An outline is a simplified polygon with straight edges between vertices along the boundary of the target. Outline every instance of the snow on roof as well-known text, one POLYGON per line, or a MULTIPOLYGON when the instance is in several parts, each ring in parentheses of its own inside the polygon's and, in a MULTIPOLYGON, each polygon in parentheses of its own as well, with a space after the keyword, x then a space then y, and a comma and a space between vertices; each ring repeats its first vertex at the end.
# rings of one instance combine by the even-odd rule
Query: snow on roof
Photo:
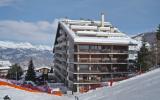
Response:
POLYGON ((126 44, 126 45, 130 43, 131 39, 127 38, 113 38, 111 37, 107 39, 102 37, 94 37, 96 38, 92 37, 94 38, 84 37, 82 38, 75 38, 74 41, 79 43, 80 42, 86 42, 91 43, 95 43, 99 42, 97 43, 108 44, 126 44))
POLYGON ((35 70, 39 70, 44 68, 49 69, 51 69, 51 67, 47 66, 41 66, 43 67, 39 67, 35 68, 35 70))
POLYGON ((10 69, 10 67, 0 67, 0 70, 3 70, 10 69))
POLYGON ((133 43, 131 44, 136 44, 137 42, 125 34, 119 31, 118 28, 115 27, 110 24, 110 22, 104 22, 104 27, 100 27, 101 21, 92 21, 76 20, 72 20, 66 19, 59 22, 65 31, 72 37, 75 42, 80 43, 78 42, 93 43, 98 43, 119 44, 128 44, 133 43))
POLYGON ((11 61, 6 60, 0 60, 0 65, 4 67, 6 66, 10 66, 13 65, 9 62, 11 61))
MULTIPOLYGON (((99 21, 85 20, 74 20, 66 19, 62 19, 61 22, 66 22, 72 25, 80 25, 91 24, 98 25, 96 24, 101 24, 101 22, 99 21)), ((110 26, 112 24, 109 22, 104 22, 104 25, 106 25, 110 26)))

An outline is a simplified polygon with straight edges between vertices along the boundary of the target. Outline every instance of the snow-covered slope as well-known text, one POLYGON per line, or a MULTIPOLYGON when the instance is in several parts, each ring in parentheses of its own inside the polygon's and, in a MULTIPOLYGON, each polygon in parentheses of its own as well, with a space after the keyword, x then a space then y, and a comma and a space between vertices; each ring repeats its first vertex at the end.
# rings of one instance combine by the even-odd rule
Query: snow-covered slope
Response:
POLYGON ((52 50, 52 48, 48 46, 44 45, 32 45, 32 44, 27 42, 23 42, 17 43, 9 41, 0 41, 0 47, 5 48, 15 48, 13 49, 17 48, 16 49, 22 48, 20 49, 31 49, 44 50, 52 50))
POLYGON ((81 95, 79 95, 79 100, 159 100, 160 98, 160 68, 152 71, 130 79, 122 81, 116 85, 112 87, 108 87, 100 88, 99 89, 94 91, 89 91, 91 92, 81 95))
MULTIPOLYGON (((160 96, 160 68, 155 70, 154 70, 144 74, 122 81, 111 87, 107 87, 96 89, 98 90, 91 91, 85 94, 77 94, 78 98, 77 100, 159 100, 160 96)), ((76 100, 74 97, 75 96, 65 96, 57 97, 59 96, 50 95, 43 93, 36 93, 28 92, 5 86, 0 86, 0 100, 3 100, 3 98, 5 95, 9 95, 11 98, 11 100, 76 100)))
POLYGON ((69 97, 63 96, 61 97, 57 96, 44 93, 38 93, 28 92, 21 90, 20 90, 6 86, 0 86, 0 100, 3 100, 3 97, 7 95, 12 99, 10 100, 70 100, 69 97))

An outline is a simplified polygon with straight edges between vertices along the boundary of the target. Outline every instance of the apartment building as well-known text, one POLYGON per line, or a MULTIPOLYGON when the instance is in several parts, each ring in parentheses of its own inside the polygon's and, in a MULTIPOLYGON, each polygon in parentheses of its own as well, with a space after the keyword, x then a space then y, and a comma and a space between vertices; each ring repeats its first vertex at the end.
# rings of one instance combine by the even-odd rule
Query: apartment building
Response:
POLYGON ((65 83, 66 86, 72 90, 77 92, 90 90, 91 89, 95 89, 96 87, 100 87, 106 84, 106 82, 110 81, 111 80, 118 81, 127 78, 127 75, 132 72, 129 72, 128 69, 129 44, 135 45, 135 41, 133 40, 125 34, 121 32, 109 22, 105 22, 104 20, 104 16, 102 13, 102 16, 101 21, 81 20, 76 20, 64 19, 60 21, 59 22, 56 35, 53 52, 54 52, 54 66, 55 74, 58 80, 61 82, 65 83))

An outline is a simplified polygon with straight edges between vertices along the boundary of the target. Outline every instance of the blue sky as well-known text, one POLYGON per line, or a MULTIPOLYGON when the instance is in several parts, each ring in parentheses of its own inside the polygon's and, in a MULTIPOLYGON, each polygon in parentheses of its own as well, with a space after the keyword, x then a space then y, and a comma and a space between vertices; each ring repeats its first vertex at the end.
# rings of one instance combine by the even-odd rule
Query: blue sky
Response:
POLYGON ((109 21, 123 32, 127 33, 127 34, 131 35, 142 32, 153 31, 160 22, 160 0, 0 0, 0 40, 4 40, 22 42, 30 42, 34 44, 38 44, 51 45, 53 44, 56 28, 58 19, 61 18, 67 17, 71 19, 81 19, 79 18, 90 19, 99 20, 100 18, 100 13, 103 12, 105 13, 105 20, 109 21))

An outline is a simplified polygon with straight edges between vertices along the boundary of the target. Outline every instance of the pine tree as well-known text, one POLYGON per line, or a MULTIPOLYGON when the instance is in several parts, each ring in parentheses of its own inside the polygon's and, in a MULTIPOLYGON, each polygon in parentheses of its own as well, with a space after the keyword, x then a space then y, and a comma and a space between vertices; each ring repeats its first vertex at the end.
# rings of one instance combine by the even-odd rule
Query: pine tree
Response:
POLYGON ((7 77, 9 79, 15 79, 19 80, 21 76, 23 73, 22 68, 17 64, 13 64, 15 65, 12 65, 8 72, 7 77))
POLYGON ((36 81, 36 77, 34 69, 34 65, 32 59, 29 61, 28 69, 25 77, 26 82, 27 81, 31 81, 35 82, 36 81))
POLYGON ((160 23, 156 32, 156 36, 157 40, 160 40, 160 23))
POLYGON ((53 67, 51 67, 50 73, 53 73, 53 67))
POLYGON ((157 59, 157 64, 160 65, 160 26, 159 24, 157 31, 156 30, 156 34, 157 44, 156 42, 157 46, 157 51, 156 49, 157 54, 156 57, 157 55, 156 61, 157 59))
POLYGON ((150 53, 146 47, 146 45, 143 41, 142 47, 141 47, 139 52, 138 53, 138 57, 137 62, 138 70, 144 72, 148 70, 149 70, 150 66, 151 66, 150 61, 151 63, 150 57, 150 53))

